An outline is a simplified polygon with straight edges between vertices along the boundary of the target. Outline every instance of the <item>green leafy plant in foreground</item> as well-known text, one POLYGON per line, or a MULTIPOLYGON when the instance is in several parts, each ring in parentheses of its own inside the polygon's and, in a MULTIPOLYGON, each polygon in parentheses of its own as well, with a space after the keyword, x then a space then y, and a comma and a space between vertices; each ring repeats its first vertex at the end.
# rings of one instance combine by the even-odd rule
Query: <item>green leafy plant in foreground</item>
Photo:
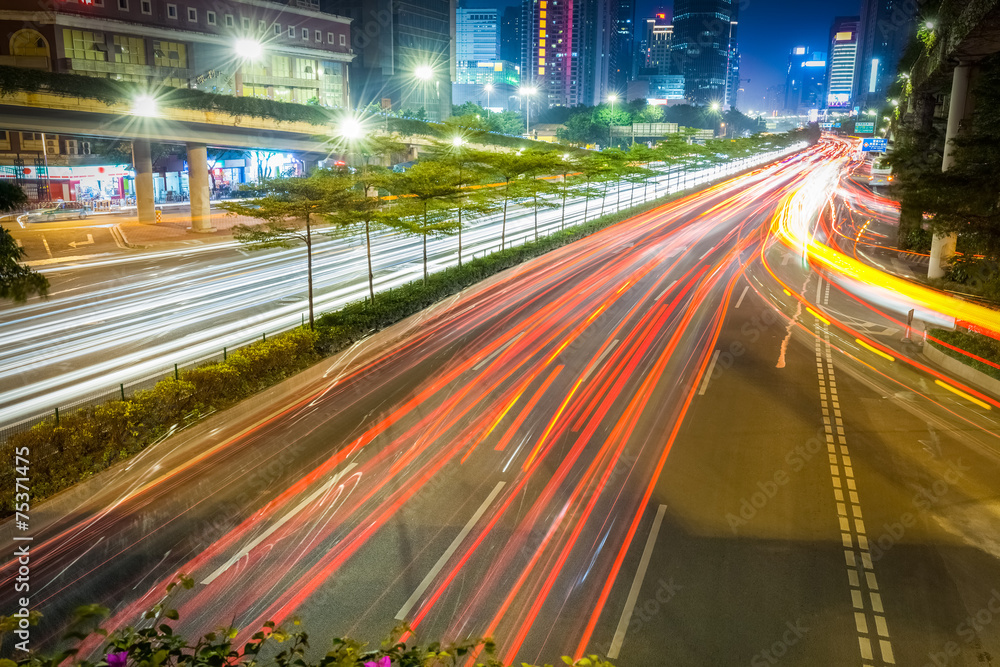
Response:
MULTIPOLYGON (((412 630, 405 624, 398 625, 375 649, 351 638, 335 638, 323 656, 311 647, 308 634, 299 628, 299 620, 293 620, 293 629, 287 630, 269 621, 241 645, 237 640, 242 631, 232 625, 204 635, 193 642, 176 632, 170 622, 179 621, 179 613, 168 605, 179 590, 194 588, 194 580, 181 573, 177 581, 167 585, 167 597, 144 614, 140 627, 129 626, 110 633, 99 625, 108 615, 108 609, 94 605, 79 608, 64 639, 65 643, 76 642, 76 646, 47 655, 29 653, 16 660, 0 659, 0 667, 56 667, 61 665, 79 667, 448 667, 475 658, 477 667, 505 667, 495 658, 496 646, 490 638, 474 638, 451 643, 407 644, 403 639, 412 635, 412 630), (95 661, 88 656, 102 646, 95 661)), ((575 660, 564 656, 563 663, 579 667, 614 667, 596 655, 575 660)), ((4 631, 18 626, 16 617, 0 617, 0 642, 4 631)), ((33 611, 31 625, 36 625, 41 615, 33 611)))

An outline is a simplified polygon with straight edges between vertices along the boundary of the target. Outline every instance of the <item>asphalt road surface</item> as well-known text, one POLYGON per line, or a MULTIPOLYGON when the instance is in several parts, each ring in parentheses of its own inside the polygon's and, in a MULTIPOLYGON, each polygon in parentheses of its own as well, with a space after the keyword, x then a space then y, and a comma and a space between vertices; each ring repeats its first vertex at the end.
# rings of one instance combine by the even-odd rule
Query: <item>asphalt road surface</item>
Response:
MULTIPOLYGON (((252 634, 266 620, 301 618, 316 648, 343 634, 375 642, 403 619, 425 640, 493 635, 505 661, 556 662, 559 656, 599 652, 619 665, 983 665, 1000 656, 996 480, 1000 469, 994 403, 921 362, 916 344, 902 342, 896 306, 856 292, 842 275, 818 267, 781 242, 776 220, 799 214, 823 222, 821 210, 796 205, 796 197, 818 188, 821 203, 844 194, 821 190, 850 169, 844 145, 826 142, 791 159, 661 207, 507 272, 371 339, 230 412, 220 414, 34 510, 31 531, 32 604, 46 615, 33 641, 52 644, 75 606, 99 601, 113 610, 107 628, 139 623, 177 571, 194 577, 195 588, 174 595, 182 632, 194 634, 231 622, 252 634)), ((3 609, 13 606, 10 576, 0 584, 3 609)), ((3 525, 6 545, 16 528, 3 525)))
MULTIPOLYGON (((127 392, 135 382, 164 378, 174 367, 222 357, 224 347, 231 349, 300 324, 307 313, 304 246, 248 253, 235 240, 144 251, 116 249, 111 227, 86 227, 103 218, 96 215, 86 221, 35 223, 17 234, 32 259, 46 263, 38 267, 52 282, 49 300, 33 299, 24 305, 0 305, 0 427, 50 414, 58 407, 64 413, 79 403, 113 398, 123 383, 127 392)), ((368 296, 366 251, 360 238, 318 236, 314 249, 315 310, 318 314, 368 296)), ((677 175, 663 174, 646 185, 610 186, 603 200, 570 201, 565 210, 540 211, 537 230, 542 234, 606 213, 741 169, 743 163, 686 173, 683 182, 677 175)), ((421 239, 393 234, 374 234, 371 244, 376 290, 408 283, 423 276, 421 239)), ((466 260, 498 248, 504 236, 507 248, 534 238, 534 213, 512 205, 505 227, 499 214, 478 219, 463 234, 463 256, 466 260)), ((427 246, 431 272, 458 264, 456 237, 430 240, 427 246)))

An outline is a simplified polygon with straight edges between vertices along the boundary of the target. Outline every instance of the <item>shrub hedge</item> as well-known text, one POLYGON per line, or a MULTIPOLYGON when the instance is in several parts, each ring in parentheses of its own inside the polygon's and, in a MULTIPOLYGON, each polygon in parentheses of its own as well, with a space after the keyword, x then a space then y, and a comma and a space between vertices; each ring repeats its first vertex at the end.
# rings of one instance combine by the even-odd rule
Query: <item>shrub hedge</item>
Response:
MULTIPOLYGON (((928 333, 938 339, 982 358, 1000 364, 1000 341, 984 335, 962 330, 951 331, 942 329, 931 329, 928 333)), ((980 362, 947 347, 938 344, 933 341, 928 341, 945 354, 954 358, 969 366, 994 378, 1000 380, 1000 370, 988 364, 980 362)))
MULTIPOLYGON (((317 333, 304 329, 297 329, 250 345, 231 354, 225 362, 207 364, 161 381, 151 389, 136 392, 132 397, 78 410, 55 419, 49 419, 9 438, 0 447, 0 459, 12 462, 17 448, 29 448, 31 495, 34 501, 51 496, 137 453, 176 426, 186 425, 206 413, 224 408, 307 367, 320 358, 316 351, 317 333)), ((0 514, 11 513, 14 507, 15 471, 11 465, 0 468, 0 483, 3 489, 0 499, 0 514)))

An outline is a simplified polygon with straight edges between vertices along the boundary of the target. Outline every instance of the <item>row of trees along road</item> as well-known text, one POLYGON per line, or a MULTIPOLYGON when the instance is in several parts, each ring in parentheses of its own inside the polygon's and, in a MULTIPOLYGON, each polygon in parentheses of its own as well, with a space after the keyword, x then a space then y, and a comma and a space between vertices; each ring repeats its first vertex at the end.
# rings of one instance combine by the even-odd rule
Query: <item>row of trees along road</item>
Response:
MULTIPOLYGON (((565 204, 569 198, 585 199, 584 222, 590 219, 592 199, 602 200, 598 215, 603 215, 608 186, 624 182, 630 184, 628 205, 632 206, 637 185, 648 191, 650 177, 661 172, 650 168, 652 162, 667 170, 669 187, 682 188, 690 171, 715 167, 799 142, 807 137, 800 132, 732 140, 712 140, 703 145, 689 144, 685 135, 674 135, 653 148, 638 143, 628 150, 614 149, 601 152, 578 151, 564 153, 565 147, 507 152, 480 150, 458 139, 451 143, 437 142, 428 155, 402 174, 383 166, 384 156, 401 155, 406 148, 395 136, 373 135, 354 142, 345 149, 356 166, 353 170, 316 169, 306 177, 272 179, 256 186, 257 196, 237 202, 221 203, 221 209, 262 220, 260 224, 235 226, 233 236, 251 250, 306 244, 310 328, 314 325, 313 280, 313 232, 344 236, 364 236, 367 259, 369 298, 375 299, 371 236, 375 231, 392 231, 422 237, 424 282, 428 276, 427 238, 458 235, 459 265, 462 261, 462 230, 477 218, 496 213, 501 215, 501 248, 506 246, 508 213, 513 205, 534 210, 534 236, 538 237, 538 211, 562 207, 561 226, 565 226, 565 204)), ((616 210, 621 207, 621 187, 617 190, 616 210)))

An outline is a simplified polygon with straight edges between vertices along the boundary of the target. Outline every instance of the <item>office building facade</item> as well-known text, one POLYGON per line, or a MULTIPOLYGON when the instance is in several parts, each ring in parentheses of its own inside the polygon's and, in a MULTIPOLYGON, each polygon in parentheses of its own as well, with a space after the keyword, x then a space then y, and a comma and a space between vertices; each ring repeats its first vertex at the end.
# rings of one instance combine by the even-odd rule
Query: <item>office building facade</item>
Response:
POLYGON ((459 7, 456 14, 456 58, 458 62, 481 61, 494 61, 499 59, 499 30, 498 11, 494 9, 471 9, 459 7))
POLYGON ((880 106, 885 100, 889 86, 895 81, 899 62, 916 29, 915 13, 918 6, 913 0, 863 0, 859 27, 860 35, 855 78, 857 82, 855 105, 863 109, 873 105, 880 106))
POLYGON ((217 0, 211 4, 190 0, 99 0, 55 3, 43 12, 34 0, 6 0, 0 10, 0 28, 10 39, 0 41, 0 64, 145 83, 153 87, 163 85, 287 101, 340 107, 349 105, 348 64, 352 59, 348 18, 319 12, 316 6, 247 0, 217 0), (233 47, 239 39, 259 44, 259 52, 251 61, 233 47))
POLYGON ((508 62, 517 63, 520 67, 522 54, 521 16, 522 10, 521 6, 511 6, 506 8, 501 15, 499 37, 500 35, 500 59, 508 62))
POLYGON ((736 32, 738 24, 738 4, 725 0, 677 0, 674 4, 672 57, 678 70, 685 78, 686 98, 693 103, 701 105, 716 104, 732 104, 739 84, 739 53, 736 43, 736 32))
POLYGON ((616 30, 615 15, 615 0, 524 0, 522 7, 522 65, 521 74, 522 84, 538 90, 530 102, 541 107, 558 106, 597 105, 606 100, 608 93, 613 90, 611 84, 615 61, 614 50, 616 30))
POLYGON ((827 84, 826 107, 831 110, 846 111, 852 109, 854 105, 860 16, 837 17, 833 24, 830 35, 830 48, 827 66, 827 84))
POLYGON ((815 52, 803 45, 792 49, 789 59, 784 90, 783 110, 787 113, 795 115, 804 114, 811 110, 824 108, 825 100, 827 64, 825 53, 815 52))
POLYGON ((395 110, 415 110, 423 108, 430 119, 438 120, 450 116, 452 83, 457 77, 457 60, 455 51, 457 6, 455 0, 321 0, 322 11, 351 18, 351 45, 355 58, 351 65, 351 92, 353 105, 364 107, 372 103, 395 110))

